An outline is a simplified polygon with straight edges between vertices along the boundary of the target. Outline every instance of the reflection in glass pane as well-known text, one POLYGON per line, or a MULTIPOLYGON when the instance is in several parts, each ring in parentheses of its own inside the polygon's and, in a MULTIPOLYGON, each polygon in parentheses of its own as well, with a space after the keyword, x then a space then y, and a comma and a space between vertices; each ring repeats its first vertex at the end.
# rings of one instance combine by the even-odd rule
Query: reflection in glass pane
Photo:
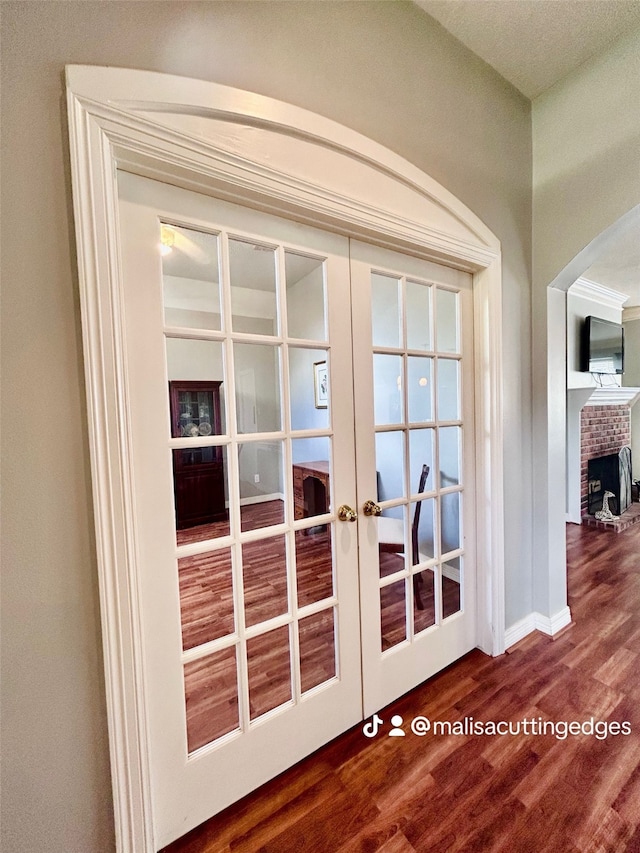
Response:
POLYGON ((233 331, 267 335, 277 335, 277 314, 275 262, 275 249, 235 239, 229 239, 229 252, 232 316, 233 331))
POLYGON ((436 553, 436 546, 434 534, 435 527, 434 522, 435 500, 430 498, 420 501, 411 504, 412 538, 412 565, 417 565, 435 557, 436 553))
POLYGON ((208 446, 172 451, 174 488, 174 502, 176 514, 177 545, 183 545, 229 535, 230 529, 228 511, 227 452, 225 447, 208 446))
POLYGON ((438 288, 436 292, 437 312, 437 352, 459 353, 458 318, 458 293, 438 288))
POLYGON ((218 236, 191 229, 167 224, 161 224, 162 266, 164 314, 165 325, 169 326, 221 330, 220 289, 218 267, 218 236))
POLYGON ((301 689, 303 693, 334 677, 336 673, 335 652, 334 612, 333 608, 299 620, 300 675, 301 679, 301 689))
POLYGON ((417 495, 422 475, 422 470, 425 463, 429 468, 429 473, 425 482, 424 491, 433 491, 435 487, 433 454, 434 438, 434 429, 412 429, 409 433, 409 444, 410 462, 409 485, 412 493, 417 495))
POLYGON ((460 465, 461 431, 461 427, 448 427, 439 429, 439 456, 440 478, 440 487, 445 488, 451 486, 460 484, 460 465))
POLYGON ((392 432, 378 432, 375 436, 377 481, 378 489, 378 501, 385 501, 405 496, 404 477, 404 435, 402 431, 394 431, 392 432))
POLYGON ((431 332, 431 287, 416 282, 406 281, 406 313, 407 335, 407 348, 428 351, 432 349, 431 332))
POLYGON ((442 603, 443 619, 461 610, 461 590, 462 572, 461 561, 459 558, 449 561, 442 566, 442 603))
POLYGON ((295 519, 307 518, 324 514, 330 511, 331 503, 331 490, 329 457, 330 453, 330 439, 326 437, 316 437, 307 439, 296 439, 292 441, 292 449, 293 467, 292 474, 294 495, 294 515, 295 519))
POLYGON ((185 664, 184 669, 184 679, 187 731, 187 746, 190 753, 239 727, 239 717, 237 691, 237 678, 236 647, 234 646, 185 664))
POLYGON ((289 337, 321 341, 326 340, 326 314, 324 284, 324 260, 297 254, 290 251, 285 251, 287 317, 289 337))
POLYGON ((371 280, 372 341, 374 346, 391 347, 402 347, 402 342, 400 302, 401 297, 400 288, 400 283, 398 279, 372 272, 371 280))
POLYGON ((281 408, 280 348, 275 346, 234 343, 234 370, 235 378, 237 427, 239 433, 270 432, 279 431, 282 425, 281 408))
POLYGON ((377 532, 378 536, 380 577, 385 577, 405 569, 405 555, 407 538, 405 524, 405 509, 403 505, 398 507, 385 508, 382 515, 376 519, 377 532))
POLYGON ((300 607, 334 596, 331 527, 325 525, 295 532, 296 570, 298 605, 300 607))
POLYGON ((316 398, 316 383, 314 365, 327 361, 327 350, 306 349, 295 347, 289 347, 290 404, 291 408, 291 430, 315 429, 329 427, 329 417, 330 395, 327 393, 327 406, 317 407, 315 402, 323 402, 316 398))
POLYGON ((220 342, 185 339, 181 338, 166 338, 167 369, 169 381, 180 387, 184 382, 185 388, 179 391, 180 399, 177 406, 171 408, 171 434, 175 437, 197 437, 226 433, 226 419, 224 409, 224 385, 223 348, 220 342), (202 383, 202 388, 197 388, 193 383, 202 383), (220 412, 215 411, 219 404, 220 412), (213 387, 207 385, 214 382, 213 387))
POLYGON ((284 510, 283 445, 283 441, 264 442, 242 442, 238 447, 239 487, 241 522, 241 531, 252 530, 282 523, 284 519, 284 510))
POLYGON ((381 623, 381 648, 383 652, 405 640, 407 635, 406 624, 406 600, 405 589, 406 583, 404 579, 383 587, 380 591, 381 623))
POLYGON ((173 421, 172 426, 175 437, 199 438, 222 434, 221 426, 218 422, 220 417, 220 407, 218 401, 220 382, 193 382, 181 384, 172 382, 171 396, 175 403, 175 412, 172 412, 173 421))
POLYGON ((414 423, 433 420, 432 387, 433 387, 432 374, 433 359, 420 357, 408 357, 408 399, 409 421, 414 423))
POLYGON ((292 695, 291 686, 290 651, 289 630, 288 626, 283 626, 247 641, 247 651, 250 715, 252 720, 291 699, 292 695))
POLYGON ((441 536, 442 554, 461 548, 460 516, 461 500, 461 492, 454 492, 445 494, 441 496, 441 536))
POLYGON ((242 569, 244 588, 245 619, 247 626, 251 626, 287 612, 288 607, 285 536, 281 535, 243 544, 242 549, 242 569))
POLYGON ((459 363, 457 360, 445 359, 439 358, 438 363, 438 421, 456 420, 460 420, 459 389, 459 363))
POLYGON ((381 579, 404 570, 405 566, 405 560, 403 551, 397 552, 384 550, 381 544, 379 555, 379 575, 381 579))
POLYGON ((374 399, 375 425, 403 423, 403 400, 402 387, 403 361, 402 357, 393 355, 374 354, 374 399))
POLYGON ((431 569, 427 569, 414 575, 413 580, 414 634, 416 634, 435 624, 436 620, 435 601, 435 586, 434 571, 431 569))
POLYGON ((186 650, 232 633, 234 629, 234 610, 231 553, 230 549, 223 549, 178 559, 178 567, 183 649, 186 650))

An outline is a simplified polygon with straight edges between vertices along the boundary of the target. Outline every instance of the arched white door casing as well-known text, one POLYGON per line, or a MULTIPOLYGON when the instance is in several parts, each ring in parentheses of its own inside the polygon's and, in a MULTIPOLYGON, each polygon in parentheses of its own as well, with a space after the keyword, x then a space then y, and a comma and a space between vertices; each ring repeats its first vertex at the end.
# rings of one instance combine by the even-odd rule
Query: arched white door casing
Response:
POLYGON ((504 649, 504 592, 502 443, 501 262, 499 242, 482 222, 444 188, 397 155, 341 125, 291 105, 213 83, 125 69, 72 66, 66 69, 74 202, 77 238, 108 708, 118 851, 154 850, 139 602, 139 572, 132 496, 133 476, 122 317, 122 286, 117 208, 116 169, 132 172, 278 214, 473 273, 476 381, 475 428, 477 514, 477 646, 493 655, 504 649))

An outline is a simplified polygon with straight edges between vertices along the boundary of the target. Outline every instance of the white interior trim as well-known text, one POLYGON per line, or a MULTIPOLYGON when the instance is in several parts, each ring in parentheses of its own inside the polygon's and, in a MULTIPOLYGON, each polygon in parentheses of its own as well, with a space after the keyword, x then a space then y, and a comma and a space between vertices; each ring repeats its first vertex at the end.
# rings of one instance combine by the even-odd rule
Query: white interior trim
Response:
POLYGON ((635 387, 617 386, 610 387, 595 387, 589 399, 585 402, 584 406, 612 406, 619 405, 632 408, 640 397, 640 388, 635 387))
POLYGON ((598 302, 600 305, 618 310, 621 310, 625 302, 630 298, 628 295, 582 277, 571 286, 570 291, 571 295, 586 298, 598 302))
POLYGON ((552 637, 564 628, 571 624, 571 615, 569 606, 565 608, 551 618, 537 612, 532 612, 508 628, 505 633, 505 649, 510 648, 529 634, 536 630, 552 637))
POLYGON ((515 623, 505 630, 505 648, 508 649, 523 639, 535 630, 536 624, 536 614, 532 612, 515 623))
POLYGON ((501 260, 499 241, 470 210, 439 184, 395 153, 339 124, 286 103, 208 82, 128 69, 72 66, 67 68, 68 112, 89 424, 117 848, 122 853, 152 853, 154 846, 141 636, 135 518, 132 507, 133 482, 123 335, 119 240, 115 175, 119 168, 284 215, 377 244, 474 272, 475 347, 478 366, 476 404, 477 478, 477 560, 478 646, 493 655, 504 651, 504 578, 501 260))
MULTIPOLYGON (((240 506, 246 506, 269 502, 276 500, 280 500, 284 501, 285 497, 284 493, 271 493, 269 494, 259 495, 251 497, 240 498, 238 502, 240 506)), ((227 507, 229 506, 228 501, 224 503, 227 507)))
POLYGON ((623 309, 622 320, 624 322, 629 322, 631 321, 640 320, 640 306, 632 306, 634 307, 625 308, 623 309))
POLYGON ((567 606, 551 617, 535 612, 535 629, 550 636, 554 636, 570 624, 572 620, 571 615, 570 608, 567 606))

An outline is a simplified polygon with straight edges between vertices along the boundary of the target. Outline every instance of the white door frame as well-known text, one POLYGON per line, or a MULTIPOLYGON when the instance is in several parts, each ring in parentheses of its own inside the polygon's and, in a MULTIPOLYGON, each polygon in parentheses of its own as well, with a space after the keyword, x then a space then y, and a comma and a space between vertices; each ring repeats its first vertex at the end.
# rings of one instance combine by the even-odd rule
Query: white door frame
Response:
POLYGON ((477 599, 478 647, 492 655, 504 652, 504 578, 501 251, 499 241, 471 211, 434 180, 388 149, 333 121, 285 103, 210 82, 128 69, 71 66, 67 68, 67 96, 96 532, 117 848, 122 853, 152 853, 154 846, 140 618, 138 565, 125 350, 122 329, 122 294, 116 178, 118 168, 289 217, 397 250, 473 272, 476 377, 477 599))

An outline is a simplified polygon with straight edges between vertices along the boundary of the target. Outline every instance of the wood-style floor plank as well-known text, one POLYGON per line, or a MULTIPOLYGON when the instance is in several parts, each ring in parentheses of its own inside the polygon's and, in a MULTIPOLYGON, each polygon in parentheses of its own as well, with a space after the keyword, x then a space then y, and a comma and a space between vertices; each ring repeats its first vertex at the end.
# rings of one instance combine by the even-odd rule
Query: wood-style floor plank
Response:
POLYGON ((166 849, 171 853, 426 853, 640 853, 640 525, 619 534, 568 525, 568 586, 573 625, 553 639, 537 633, 528 636, 500 658, 492 659, 476 650, 379 713, 387 723, 393 713, 403 716, 405 738, 365 738, 358 726, 166 849), (593 716, 611 724, 630 722, 631 733, 598 738, 582 735, 559 740, 552 735, 486 736, 413 736, 407 723, 416 715, 453 722, 471 716, 478 720, 584 721, 593 716))

